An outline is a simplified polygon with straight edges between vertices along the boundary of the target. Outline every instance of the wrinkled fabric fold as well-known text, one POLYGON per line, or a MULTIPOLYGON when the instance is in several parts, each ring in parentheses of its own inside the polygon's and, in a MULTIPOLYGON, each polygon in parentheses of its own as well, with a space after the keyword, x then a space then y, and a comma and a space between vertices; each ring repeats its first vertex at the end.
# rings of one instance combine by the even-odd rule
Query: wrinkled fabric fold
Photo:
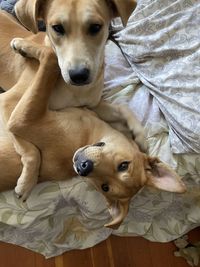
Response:
POLYGON ((142 83, 148 88, 149 92, 156 100, 169 126, 169 137, 173 153, 200 153, 200 33, 198 25, 200 25, 200 2, 193 0, 158 0, 144 1, 139 0, 137 9, 132 15, 126 28, 118 32, 115 36, 134 71, 142 83))

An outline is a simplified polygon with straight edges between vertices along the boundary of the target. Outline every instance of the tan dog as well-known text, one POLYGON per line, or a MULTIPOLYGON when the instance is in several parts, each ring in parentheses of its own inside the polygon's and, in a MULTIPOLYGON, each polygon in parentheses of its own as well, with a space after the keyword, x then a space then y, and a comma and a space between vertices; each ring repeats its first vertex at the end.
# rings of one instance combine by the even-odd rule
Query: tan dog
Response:
POLYGON ((47 28, 46 33, 39 33, 34 35, 19 25, 11 16, 4 12, 0 11, 0 86, 7 90, 16 84, 22 72, 26 67, 26 61, 17 55, 14 55, 9 48, 11 40, 16 37, 28 38, 42 45, 47 45, 53 48, 57 56, 62 75, 58 80, 51 95, 50 104, 50 109, 60 109, 69 106, 80 106, 95 107, 100 101, 104 83, 104 49, 109 33, 109 27, 111 19, 117 16, 121 17, 125 26, 128 20, 137 3, 133 0, 44 0, 19 0, 15 6, 16 15, 20 22, 28 29, 34 33, 38 33, 37 22, 39 18, 44 20, 47 28))
MULTIPOLYGON (((86 109, 71 108, 67 108, 61 111, 52 111, 48 109, 49 98, 59 75, 59 70, 55 56, 48 48, 40 47, 23 40, 15 40, 14 44, 16 52, 22 52, 28 57, 32 57, 37 58, 40 62, 39 68, 34 78, 28 87, 24 85, 28 75, 32 73, 33 60, 27 60, 27 65, 26 70, 22 75, 17 84, 10 90, 0 96, 0 106, 2 118, 0 145, 0 172, 3 174, 0 180, 0 190, 4 190, 15 187, 17 178, 21 172, 26 172, 26 168, 22 168, 19 155, 15 152, 10 135, 5 126, 5 122, 8 121, 7 127, 16 135, 19 142, 25 142, 23 153, 26 155, 25 159, 33 166, 38 164, 37 157, 42 158, 40 169, 39 178, 40 182, 48 180, 63 180, 68 179, 75 175, 74 168, 79 175, 86 176, 94 183, 98 190, 103 193, 107 200, 113 220, 105 226, 114 227, 120 224, 128 212, 129 203, 133 195, 145 185, 150 185, 160 189, 175 192, 185 192, 185 187, 176 173, 157 159, 148 157, 140 151, 135 143, 97 117, 95 113, 86 109), (31 143, 35 148, 30 155, 29 144, 31 143), (38 148, 40 152, 38 155, 37 150, 38 148), (72 162, 73 157, 74 167, 72 162)), ((26 195, 38 181, 34 176, 29 177, 21 175, 18 181, 18 187, 19 191, 24 193, 23 198, 26 198, 26 195)))

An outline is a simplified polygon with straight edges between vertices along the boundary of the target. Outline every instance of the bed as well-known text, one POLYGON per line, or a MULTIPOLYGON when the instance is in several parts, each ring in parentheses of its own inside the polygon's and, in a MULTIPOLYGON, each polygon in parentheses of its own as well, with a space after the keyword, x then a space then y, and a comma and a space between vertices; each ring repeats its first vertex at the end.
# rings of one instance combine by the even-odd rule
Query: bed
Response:
POLYGON ((120 21, 114 20, 112 26, 116 43, 109 41, 106 47, 105 59, 106 63, 104 98, 115 103, 127 103, 146 129, 150 155, 157 156, 177 171, 187 185, 187 192, 183 194, 169 193, 148 188, 143 188, 132 200, 128 215, 119 229, 115 230, 102 227, 110 219, 104 198, 84 179, 77 177, 65 182, 49 182, 37 185, 25 203, 17 199, 13 191, 4 192, 0 194, 0 240, 22 246, 42 254, 47 258, 55 256, 72 249, 82 249, 93 246, 105 239, 112 234, 123 236, 141 236, 152 241, 167 242, 173 240, 194 228, 200 226, 200 31, 196 25, 200 25, 200 2, 193 0, 139 0, 137 8, 132 15, 126 28, 122 27, 120 21))

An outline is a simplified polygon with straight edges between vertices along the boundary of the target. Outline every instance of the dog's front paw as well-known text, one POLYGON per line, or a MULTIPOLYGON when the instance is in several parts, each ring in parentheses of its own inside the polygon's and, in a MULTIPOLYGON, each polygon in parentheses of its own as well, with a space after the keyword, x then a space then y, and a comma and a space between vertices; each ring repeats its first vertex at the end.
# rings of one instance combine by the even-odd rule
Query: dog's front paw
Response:
POLYGON ((15 52, 20 54, 21 56, 26 57, 27 57, 27 54, 23 48, 24 40, 25 39, 19 38, 16 38, 12 39, 12 40, 10 44, 11 47, 15 52))
POLYGON ((38 177, 34 178, 32 177, 31 179, 27 179, 27 178, 23 176, 23 173, 19 178, 17 182, 17 184, 15 188, 15 192, 18 198, 22 199, 22 201, 26 201, 26 200, 28 197, 30 193, 33 188, 37 183, 38 179, 38 177))
POLYGON ((146 137, 146 133, 144 128, 140 122, 138 120, 135 115, 130 109, 129 107, 122 105, 118 107, 120 108, 119 109, 121 114, 121 118, 123 118, 132 137, 136 143, 139 147, 142 152, 147 152, 148 148, 146 137))
POLYGON ((148 146, 146 138, 146 135, 144 130, 141 131, 141 132, 134 136, 134 140, 139 147, 142 152, 147 152, 148 150, 148 146))
POLYGON ((52 48, 45 46, 39 45, 36 43, 29 40, 24 39, 20 38, 14 38, 11 42, 10 44, 13 50, 17 53, 24 57, 29 58, 35 59, 40 61, 40 63, 43 62, 43 64, 51 65, 52 69, 59 71, 59 69, 56 55, 52 49, 52 48))

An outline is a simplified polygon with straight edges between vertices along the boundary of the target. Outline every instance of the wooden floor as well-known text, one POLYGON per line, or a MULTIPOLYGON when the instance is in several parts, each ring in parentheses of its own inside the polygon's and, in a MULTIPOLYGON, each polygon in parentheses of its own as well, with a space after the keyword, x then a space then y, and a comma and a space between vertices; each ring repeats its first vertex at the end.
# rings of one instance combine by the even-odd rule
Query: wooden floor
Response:
MULTIPOLYGON (((130 237, 124 238, 112 236, 109 239, 94 247, 93 248, 81 251, 70 251, 58 257, 47 260, 45 260, 43 256, 32 252, 23 248, 0 242, 0 267, 188 267, 187 263, 181 258, 174 257, 173 254, 175 247, 172 242, 163 244, 150 242, 140 237, 130 237)), ((189 233, 190 241, 195 242, 200 240, 200 228, 198 228, 189 233)))

